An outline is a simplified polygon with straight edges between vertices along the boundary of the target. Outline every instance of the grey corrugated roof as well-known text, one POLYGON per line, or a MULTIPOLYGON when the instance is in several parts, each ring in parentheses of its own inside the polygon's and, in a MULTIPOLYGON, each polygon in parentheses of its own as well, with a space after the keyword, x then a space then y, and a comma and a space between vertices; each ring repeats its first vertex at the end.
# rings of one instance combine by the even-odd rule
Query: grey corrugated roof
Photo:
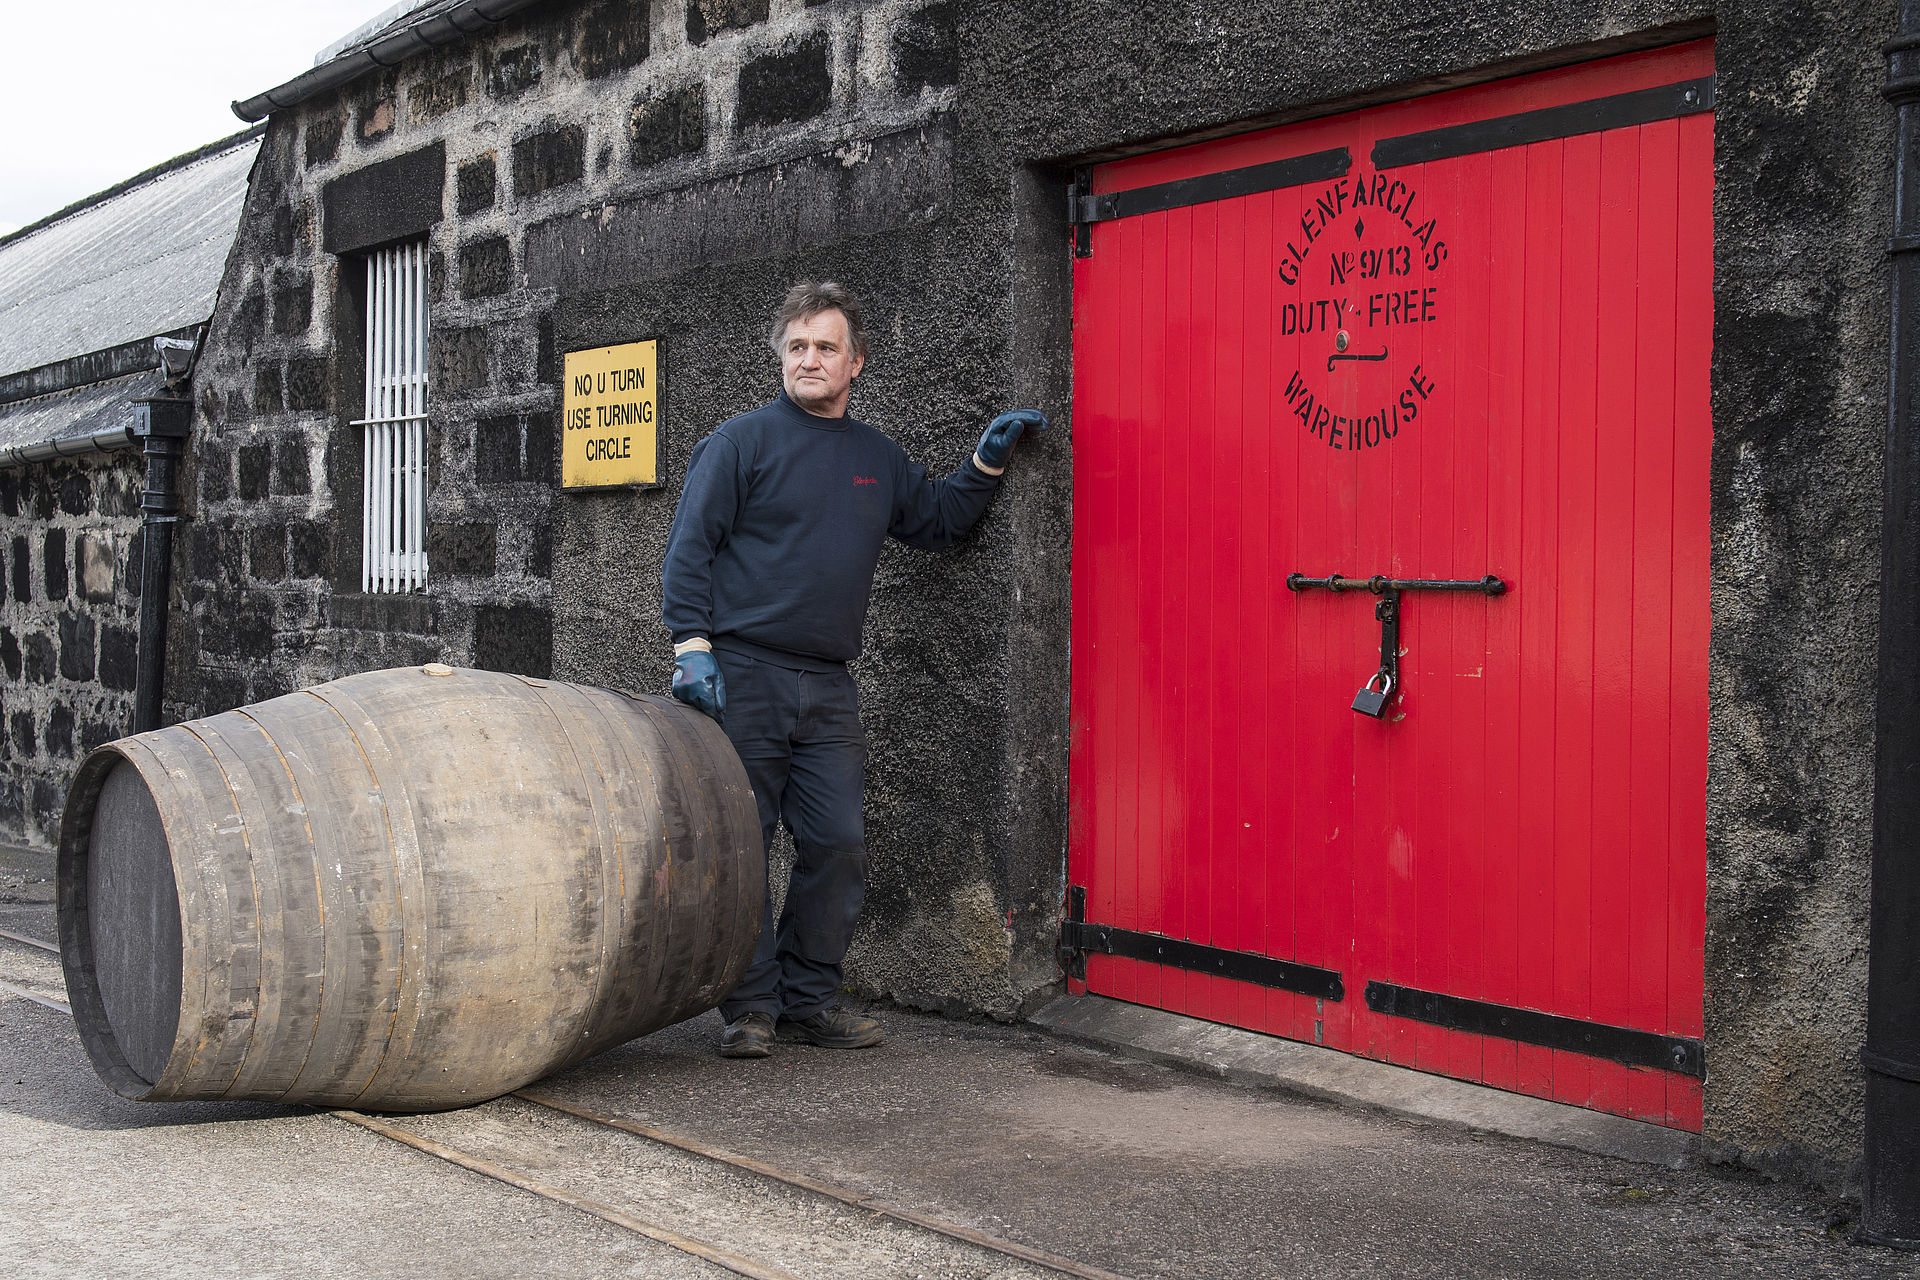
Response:
POLYGON ((259 137, 252 133, 235 139, 233 145, 178 166, 166 166, 106 197, 89 202, 0 243, 0 374, 14 373, 204 322, 210 317, 229 249, 233 242, 259 137))
POLYGON ((131 425, 134 415, 133 400, 158 394, 163 387, 163 375, 156 369, 87 385, 76 389, 0 405, 0 457, 10 449, 30 447, 56 441, 77 441, 104 430, 131 425))

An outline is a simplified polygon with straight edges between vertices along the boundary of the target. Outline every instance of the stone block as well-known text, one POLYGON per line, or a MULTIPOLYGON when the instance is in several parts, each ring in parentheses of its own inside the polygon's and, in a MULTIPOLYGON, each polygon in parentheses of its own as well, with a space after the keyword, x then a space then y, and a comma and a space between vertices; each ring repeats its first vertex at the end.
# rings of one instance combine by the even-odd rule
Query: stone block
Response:
POLYGON ((266 334, 267 308, 264 286, 256 282, 242 298, 237 309, 234 324, 234 336, 243 346, 247 355, 251 356, 254 342, 266 334))
POLYGON ((59 663, 58 653, 53 637, 44 632, 36 631, 26 635, 24 671, 27 682, 48 684, 55 678, 59 663))
POLYGON ((301 520, 292 523, 288 529, 290 551, 287 560, 288 577, 297 578, 324 578, 332 575, 332 529, 325 521, 301 520))
POLYGON ((539 678, 550 678, 552 665, 552 615, 547 610, 525 605, 483 605, 474 610, 473 664, 476 668, 514 673, 539 678))
POLYGON ((118 571, 118 560, 113 538, 98 534, 82 534, 78 540, 76 550, 76 567, 81 596, 92 603, 104 603, 113 599, 117 585, 118 571))
POLYGON ((743 126, 767 126, 804 121, 820 115, 831 105, 832 89, 831 47, 827 38, 823 34, 803 40, 788 51, 764 55, 747 62, 739 72, 738 121, 743 126))
POLYGON ((97 650, 97 624, 90 614, 69 613, 61 615, 57 622, 59 637, 59 670, 64 679, 79 682, 91 682, 95 679, 97 650))
POLYGON ((93 504, 92 484, 86 473, 76 473, 62 478, 59 491, 59 506, 62 511, 71 515, 85 515, 91 511, 93 504))
POLYGON ((38 468, 31 486, 32 498, 32 507, 35 518, 43 521, 52 519, 57 505, 56 495, 51 482, 51 471, 45 468, 38 468))
POLYGON ((293 209, 291 205, 283 203, 274 209, 272 220, 272 246, 275 256, 285 259, 293 256, 296 240, 293 209))
POLYGON ((408 92, 408 113, 413 123, 426 123, 467 104, 471 91, 473 72, 471 66, 460 66, 441 75, 423 80, 413 85, 408 92))
POLYGON ((437 629, 431 598, 423 595, 335 594, 328 600, 329 624, 342 629, 420 635, 432 635, 437 629))
POLYGON ((291 496, 305 496, 311 492, 311 460, 305 439, 296 437, 281 440, 274 446, 274 468, 271 487, 274 493, 291 496))
POLYGON ((604 0, 584 11, 577 21, 578 38, 575 60, 583 76, 589 80, 606 77, 636 66, 646 59, 650 51, 650 5, 632 3, 628 0, 604 0))
POLYGON ((545 384, 558 384, 561 374, 561 366, 551 312, 540 314, 536 324, 536 364, 535 381, 545 384))
POLYGON ((430 331, 430 386, 437 391, 458 392, 475 390, 488 386, 491 376, 491 345, 489 329, 482 327, 460 329, 441 327, 430 331))
POLYGON ((288 362, 286 382, 286 408, 290 411, 325 410, 329 408, 329 360, 323 356, 295 358, 288 362))
POLYGON ((21 511, 20 496, 20 480, 17 472, 11 469, 0 472, 0 511, 9 517, 18 517, 21 511))
POLYGON ((143 466, 130 461, 105 474, 99 502, 101 513, 122 517, 135 517, 141 514, 142 492, 144 485, 143 466))
POLYGON ((30 547, 28 538, 18 535, 11 540, 11 574, 12 598, 18 602, 24 603, 33 600, 30 567, 30 547))
POLYGON ((445 574, 466 577, 492 577, 496 570, 497 533, 495 524, 479 522, 450 524, 439 522, 428 529, 429 575, 445 574))
POLYGON ((9 628, 0 628, 0 668, 4 669, 8 681, 12 682, 20 680, 22 672, 22 652, 19 640, 13 630, 9 628))
POLYGON ((513 176, 516 196, 527 197, 579 181, 585 173, 585 130, 577 125, 567 125, 519 139, 513 147, 513 176))
POLYGON ((38 748, 37 730, 33 716, 29 712, 15 711, 9 717, 10 740, 13 752, 17 758, 31 758, 37 754, 38 748))
POLYGON ((80 755, 88 754, 102 745, 125 735, 126 727, 102 720, 88 719, 82 723, 80 730, 80 755))
POLYGON ((488 67, 486 77, 487 93, 495 99, 509 99, 517 97, 540 82, 542 75, 542 62, 538 47, 532 43, 497 51, 488 67))
POLYGON ((130 539, 123 567, 122 580, 129 595, 137 600, 141 596, 144 574, 145 528, 136 530, 130 539))
POLYGON ((706 142, 704 85, 696 83, 667 93, 637 100, 630 110, 627 127, 630 163, 636 166, 650 165, 679 156, 703 152, 706 142))
POLYGON ((930 5, 906 16, 895 27, 891 49, 896 84, 903 92, 916 93, 924 88, 940 88, 956 84, 959 77, 959 55, 956 17, 951 2, 930 5))
POLYGON ((247 699, 246 681, 237 673, 231 670, 202 670, 201 679, 201 701, 204 715, 210 716, 244 705, 247 699))
POLYGON ((523 478, 521 466, 521 434, 520 419, 513 414, 480 419, 476 424, 474 462, 475 478, 481 484, 514 482, 523 478))
POLYGON ((280 336, 297 336, 305 334, 311 326, 313 291, 311 277, 303 277, 296 279, 284 279, 273 288, 271 309, 273 333, 280 336))
POLYGON ((540 525, 530 535, 526 572, 530 576, 543 579, 550 578, 552 569, 552 532, 550 526, 540 525))
POLYGON ((269 495, 272 465, 271 444, 264 440, 241 446, 237 452, 238 458, 239 495, 242 500, 252 502, 263 500, 269 495))
POLYGON ((211 604, 202 623, 201 646, 208 652, 237 658, 266 659, 272 656, 275 630, 272 598, 263 594, 248 594, 235 603, 230 596, 215 599, 211 604))
POLYGON ((67 533, 65 529, 51 528, 45 531, 43 546, 43 568, 46 597, 49 601, 65 599, 69 593, 69 568, 67 554, 67 533))
POLYGON ((713 35, 728 29, 740 29, 768 19, 770 9, 769 0, 688 0, 686 14, 686 34, 690 43, 697 46, 703 44, 713 35))
POLYGON ((252 529, 247 533, 249 566, 252 579, 273 584, 285 578, 287 569, 286 527, 278 524, 266 524, 252 529))
POLYGON ((467 243, 459 250, 459 289, 461 297, 469 299, 501 295, 509 289, 513 279, 511 244, 505 236, 491 236, 467 243))
POLYGON ((254 377, 253 399, 255 411, 264 415, 284 412, 285 407, 282 372, 278 364, 268 363, 256 369, 254 377))
POLYGON ((50 837, 57 834, 63 815, 66 791, 63 780, 40 776, 33 779, 33 816, 40 829, 50 837))
POLYGON ((106 688, 129 693, 135 688, 138 665, 138 632, 133 628, 107 624, 101 628, 99 638, 98 678, 106 688))
POLYGON ((396 117, 395 99, 390 88, 385 95, 373 97, 363 102, 357 111, 358 133, 363 144, 375 142, 392 132, 396 117))
POLYGON ((556 484, 558 479, 556 468, 556 415, 552 410, 526 414, 525 422, 525 461, 523 467, 523 479, 537 483, 556 484))
POLYGON ((237 532, 229 526, 202 523, 193 525, 191 556, 193 576, 202 583, 233 583, 240 580, 242 573, 242 545, 237 532))
POLYGON ((233 456, 226 448, 207 449, 198 458, 197 480, 200 498, 207 503, 223 501, 232 496, 233 482, 233 456))
POLYGON ((342 133, 342 123, 339 115, 315 115, 307 120, 304 141, 306 166, 310 168, 335 161, 342 133))
POLYGON ((461 216, 468 216, 490 209, 495 205, 497 196, 497 153, 489 151, 458 166, 456 178, 456 198, 458 211, 461 216))
POLYGON ((75 753, 75 742, 76 718, 72 709, 64 704, 56 703, 49 710, 44 742, 46 753, 53 757, 72 758, 75 753))

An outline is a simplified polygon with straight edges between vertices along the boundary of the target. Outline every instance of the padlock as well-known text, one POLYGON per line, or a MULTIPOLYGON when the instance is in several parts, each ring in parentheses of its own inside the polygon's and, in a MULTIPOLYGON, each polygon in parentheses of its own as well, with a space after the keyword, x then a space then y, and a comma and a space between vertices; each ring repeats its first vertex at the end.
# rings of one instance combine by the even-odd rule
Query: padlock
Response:
POLYGON ((1352 702, 1352 709, 1358 713, 1375 718, 1384 718, 1386 706, 1393 693, 1394 678, 1384 668, 1371 676, 1352 702), (1376 681, 1382 685, 1377 691, 1374 687, 1376 681))

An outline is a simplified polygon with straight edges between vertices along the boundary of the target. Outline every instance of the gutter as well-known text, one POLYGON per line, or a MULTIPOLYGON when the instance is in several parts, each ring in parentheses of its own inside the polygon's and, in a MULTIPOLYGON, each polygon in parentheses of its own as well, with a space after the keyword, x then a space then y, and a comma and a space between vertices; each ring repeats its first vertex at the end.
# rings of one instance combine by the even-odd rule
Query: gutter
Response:
POLYGON ((347 83, 373 70, 395 66, 426 50, 460 42, 475 33, 486 30, 541 0, 462 0, 445 11, 377 39, 363 47, 322 64, 281 85, 249 99, 232 103, 233 112, 243 121, 257 121, 347 83))
POLYGON ((136 447, 141 442, 132 426, 120 426, 101 430, 85 436, 54 440, 25 446, 16 446, 0 449, 0 469, 7 469, 59 459, 94 454, 105 454, 136 447))

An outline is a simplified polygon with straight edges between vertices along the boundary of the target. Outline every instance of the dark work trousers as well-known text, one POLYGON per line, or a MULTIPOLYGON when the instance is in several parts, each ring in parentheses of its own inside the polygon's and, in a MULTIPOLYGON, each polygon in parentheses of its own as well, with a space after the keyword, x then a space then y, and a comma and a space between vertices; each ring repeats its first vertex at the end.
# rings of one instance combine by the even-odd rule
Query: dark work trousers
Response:
POLYGON ((778 823, 785 821, 797 855, 778 922, 773 918, 770 882, 760 935, 752 962, 740 984, 719 1007, 729 1022, 749 1012, 802 1019, 834 1005, 841 982, 841 966, 864 902, 866 862, 862 808, 866 747, 853 676, 843 669, 833 674, 797 671, 730 652, 714 652, 724 681, 724 728, 744 764, 756 798, 765 849, 770 855, 778 823))

